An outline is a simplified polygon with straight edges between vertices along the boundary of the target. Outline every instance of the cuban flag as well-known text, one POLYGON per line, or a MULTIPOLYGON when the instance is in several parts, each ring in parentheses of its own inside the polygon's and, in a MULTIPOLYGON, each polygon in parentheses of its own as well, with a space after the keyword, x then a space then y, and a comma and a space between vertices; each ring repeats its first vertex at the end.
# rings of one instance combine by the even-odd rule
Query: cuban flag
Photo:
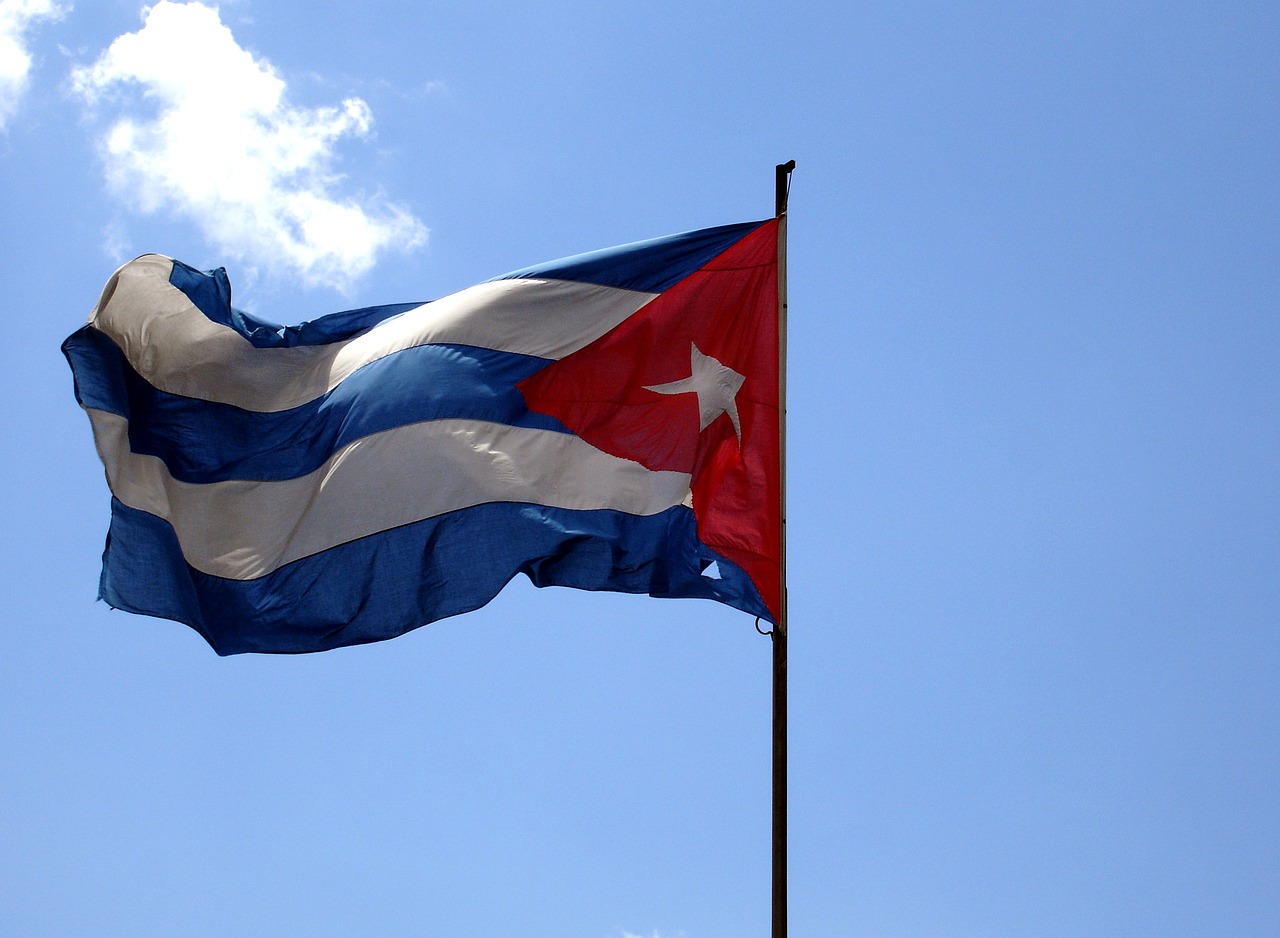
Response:
POLYGON ((520 572, 535 584, 716 600, 775 623, 779 617, 781 544, 778 274, 778 219, 686 232, 526 268, 432 302, 351 310, 283 328, 233 308, 226 271, 201 272, 171 258, 145 254, 113 274, 87 323, 64 342, 79 404, 87 411, 113 498, 98 596, 112 607, 186 623, 220 654, 309 652, 390 638, 430 622, 482 607, 520 572))

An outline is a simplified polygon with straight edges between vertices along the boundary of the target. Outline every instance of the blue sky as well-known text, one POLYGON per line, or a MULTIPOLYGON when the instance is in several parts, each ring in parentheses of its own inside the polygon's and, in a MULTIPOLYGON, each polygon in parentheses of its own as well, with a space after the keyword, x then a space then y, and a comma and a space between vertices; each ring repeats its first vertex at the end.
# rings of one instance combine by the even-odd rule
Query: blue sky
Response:
POLYGON ((1279 10, 1266 3, 562 3, 538 10, 502 4, 235 0, 220 5, 0 0, 0 278, 4 292, 4 652, 0 657, 0 932, 16 935, 386 935, 713 938, 768 934, 769 648, 746 616, 710 603, 511 587, 486 608, 385 643, 308 656, 218 658, 185 626, 114 612, 94 600, 109 494, 58 344, 81 323, 116 265, 147 250, 230 271, 238 305, 288 324, 347 307, 431 299, 520 266, 615 243, 771 215, 773 164, 796 158, 790 217, 791 924, 795 935, 956 936, 1274 935, 1280 927, 1280 263, 1279 10))

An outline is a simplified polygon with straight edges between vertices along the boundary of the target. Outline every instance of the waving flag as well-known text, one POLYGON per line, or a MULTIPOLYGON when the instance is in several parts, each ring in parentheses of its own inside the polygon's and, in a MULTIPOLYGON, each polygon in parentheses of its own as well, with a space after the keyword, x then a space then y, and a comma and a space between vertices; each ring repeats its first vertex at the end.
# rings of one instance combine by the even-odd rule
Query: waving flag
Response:
POLYGON ((386 638, 485 605, 519 572, 537 584, 712 599, 776 622, 780 600, 778 224, 774 219, 673 235, 526 268, 430 303, 365 308, 282 328, 234 309, 225 271, 200 272, 170 258, 147 254, 116 271, 89 320, 62 345, 72 367, 77 399, 88 412, 113 499, 99 595, 113 607, 183 622, 198 631, 218 653, 316 651, 386 638))

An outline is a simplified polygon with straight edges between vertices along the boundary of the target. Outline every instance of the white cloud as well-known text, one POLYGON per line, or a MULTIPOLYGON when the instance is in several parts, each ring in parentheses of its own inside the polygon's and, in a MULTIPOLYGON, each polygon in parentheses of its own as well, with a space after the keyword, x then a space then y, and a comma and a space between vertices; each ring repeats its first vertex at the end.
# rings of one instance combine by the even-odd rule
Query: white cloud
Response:
POLYGON ((32 62, 32 57, 25 43, 25 31, 35 20, 60 18, 66 10, 55 0, 0 0, 0 130, 4 129, 16 110, 27 84, 32 62))
POLYGON ((132 207, 145 213, 167 210, 192 218, 208 240, 228 255, 264 267, 284 267, 297 272, 307 283, 344 289, 373 266, 379 253, 387 249, 408 250, 425 243, 426 229, 410 212, 381 198, 339 198, 334 192, 342 178, 333 171, 335 143, 345 137, 367 135, 373 120, 368 104, 353 96, 335 107, 303 108, 288 104, 286 85, 272 66, 239 46, 215 6, 165 0, 145 10, 142 30, 118 37, 92 66, 75 70, 72 81, 87 102, 137 103, 139 98, 154 108, 151 116, 120 115, 103 136, 101 147, 109 187, 132 207))

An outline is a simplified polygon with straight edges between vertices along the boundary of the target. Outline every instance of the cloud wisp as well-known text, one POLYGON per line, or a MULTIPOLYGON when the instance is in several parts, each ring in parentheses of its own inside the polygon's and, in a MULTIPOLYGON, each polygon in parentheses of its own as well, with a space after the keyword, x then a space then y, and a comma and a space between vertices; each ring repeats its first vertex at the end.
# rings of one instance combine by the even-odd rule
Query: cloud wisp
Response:
POLYGON ((6 128, 11 117, 15 114, 27 85, 32 64, 32 57, 26 42, 26 33, 29 26, 40 19, 59 19, 65 12, 65 7, 54 0, 0 0, 0 132, 6 128))
POLYGON ((352 97, 333 107, 303 108, 289 104, 286 84, 271 65, 239 46, 213 6, 164 0, 145 11, 143 29, 118 37, 94 64, 73 72, 74 89, 90 104, 108 104, 132 110, 115 118, 100 142, 109 188, 132 208, 144 213, 167 211, 190 218, 217 249, 257 267, 290 270, 308 284, 346 289, 387 250, 409 251, 425 242, 427 230, 408 210, 377 196, 358 200, 336 195, 342 177, 333 169, 337 141, 369 134, 372 112, 363 100, 352 97), (151 113, 138 114, 140 103, 151 113))

